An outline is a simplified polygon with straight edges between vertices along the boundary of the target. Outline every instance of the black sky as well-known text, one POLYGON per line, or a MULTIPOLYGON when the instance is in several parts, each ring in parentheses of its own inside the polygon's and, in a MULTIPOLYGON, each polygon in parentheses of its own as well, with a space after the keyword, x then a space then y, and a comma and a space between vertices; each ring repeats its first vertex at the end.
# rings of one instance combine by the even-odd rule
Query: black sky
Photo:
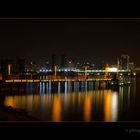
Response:
POLYGON ((77 19, 58 19, 60 18, 54 19, 35 19, 29 18, 31 19, 0 19, 0 57, 11 58, 20 56, 28 59, 28 58, 37 60, 42 59, 50 59, 52 53, 56 53, 58 56, 63 53, 64 53, 71 58, 75 60, 87 61, 91 61, 95 63, 100 63, 103 61, 110 63, 115 63, 118 57, 122 54, 129 54, 132 62, 133 60, 136 64, 136 66, 140 66, 139 55, 140 57, 140 19, 131 19, 127 18, 121 19, 113 18, 105 19, 85 19, 77 19))

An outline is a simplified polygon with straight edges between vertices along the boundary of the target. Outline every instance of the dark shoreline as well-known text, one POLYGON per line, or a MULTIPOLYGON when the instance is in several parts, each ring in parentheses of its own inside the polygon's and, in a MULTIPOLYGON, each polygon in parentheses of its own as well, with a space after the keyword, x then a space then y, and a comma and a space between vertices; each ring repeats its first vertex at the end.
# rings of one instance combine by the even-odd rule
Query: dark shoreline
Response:
POLYGON ((5 106, 1 104, 0 105, 0 121, 39 121, 39 120, 32 116, 29 116, 26 111, 22 110, 19 111, 14 109, 10 106, 5 106))

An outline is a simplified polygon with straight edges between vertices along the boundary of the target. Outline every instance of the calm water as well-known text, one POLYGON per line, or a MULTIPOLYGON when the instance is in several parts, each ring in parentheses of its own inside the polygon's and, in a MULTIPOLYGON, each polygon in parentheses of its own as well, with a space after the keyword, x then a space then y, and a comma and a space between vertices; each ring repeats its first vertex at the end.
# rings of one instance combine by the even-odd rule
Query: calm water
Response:
POLYGON ((102 89, 98 89, 98 85, 94 86, 92 82, 84 83, 80 86, 78 82, 73 85, 70 82, 60 83, 57 84, 53 90, 51 83, 45 84, 46 83, 34 84, 30 83, 26 85, 26 91, 24 91, 20 94, 21 91, 16 91, 16 94, 11 93, 11 95, 6 95, 3 103, 7 106, 11 106, 17 109, 25 109, 28 113, 30 115, 34 116, 39 119, 43 121, 103 121, 107 122, 128 121, 140 121, 140 78, 133 78, 131 86, 126 86, 107 89, 102 84, 102 89))

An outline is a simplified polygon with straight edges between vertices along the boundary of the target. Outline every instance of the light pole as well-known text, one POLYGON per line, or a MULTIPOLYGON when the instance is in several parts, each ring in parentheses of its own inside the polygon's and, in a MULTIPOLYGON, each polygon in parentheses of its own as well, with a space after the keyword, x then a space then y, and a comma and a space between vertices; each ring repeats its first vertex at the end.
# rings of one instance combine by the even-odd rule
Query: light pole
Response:
POLYGON ((55 74, 54 72, 55 79, 57 75, 57 71, 58 67, 59 66, 55 65, 54 70, 55 74))
POLYGON ((85 81, 87 77, 87 70, 88 66, 85 66, 85 81))

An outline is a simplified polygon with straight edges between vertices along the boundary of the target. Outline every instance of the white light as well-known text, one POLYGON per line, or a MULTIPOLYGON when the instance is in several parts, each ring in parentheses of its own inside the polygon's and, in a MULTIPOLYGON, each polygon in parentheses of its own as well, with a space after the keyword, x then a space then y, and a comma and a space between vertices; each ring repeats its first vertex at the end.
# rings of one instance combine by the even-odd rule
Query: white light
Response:
POLYGON ((118 93, 117 92, 113 92, 112 96, 112 100, 111 113, 111 117, 113 122, 116 122, 117 121, 118 109, 118 93))
POLYGON ((134 71, 133 75, 135 76, 136 74, 134 71))
POLYGON ((118 69, 114 67, 113 67, 108 70, 111 72, 117 72, 118 69))
POLYGON ((65 69, 65 72, 67 72, 67 69, 65 69))

